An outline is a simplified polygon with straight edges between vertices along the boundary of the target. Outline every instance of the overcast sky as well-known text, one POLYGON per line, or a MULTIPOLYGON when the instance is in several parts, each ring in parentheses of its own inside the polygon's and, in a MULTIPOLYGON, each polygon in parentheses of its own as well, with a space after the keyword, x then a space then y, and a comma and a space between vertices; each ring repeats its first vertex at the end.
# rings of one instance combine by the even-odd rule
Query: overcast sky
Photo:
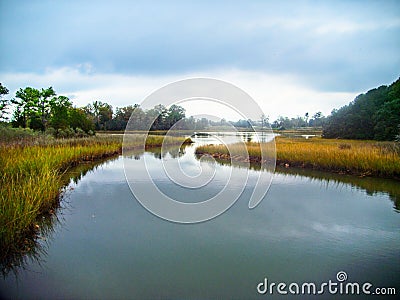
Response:
MULTIPOLYGON (((119 107, 140 102, 154 90, 176 80, 197 77, 209 77, 228 81, 249 93, 272 119, 280 115, 292 117, 321 111, 326 115, 332 110, 350 102, 355 96, 371 88, 394 82, 400 75, 400 1, 217 1, 117 1, 14 1, 0 0, 0 80, 14 95, 16 88, 30 86, 38 88, 52 86, 57 93, 69 96, 78 107, 99 99, 119 107)), ((188 114, 194 113, 193 108, 188 107, 188 114)))

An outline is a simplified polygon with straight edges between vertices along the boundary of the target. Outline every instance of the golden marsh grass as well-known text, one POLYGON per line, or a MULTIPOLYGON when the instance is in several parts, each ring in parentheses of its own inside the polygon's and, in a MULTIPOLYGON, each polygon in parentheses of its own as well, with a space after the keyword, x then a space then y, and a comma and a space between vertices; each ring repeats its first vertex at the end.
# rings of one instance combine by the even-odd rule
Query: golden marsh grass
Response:
MULTIPOLYGON (((361 141, 355 140, 336 140, 317 138, 305 139, 276 137, 276 154, 277 164, 281 165, 312 168, 317 169, 361 175, 371 175, 385 177, 398 178, 400 175, 400 147, 398 143, 392 142, 361 141)), ((227 148, 223 145, 208 145, 197 147, 196 154, 202 154, 207 153, 217 157, 221 156, 226 158, 230 158, 227 148)), ((250 160, 259 161, 260 155, 260 146, 256 143, 246 143, 246 147, 249 155, 250 160)))

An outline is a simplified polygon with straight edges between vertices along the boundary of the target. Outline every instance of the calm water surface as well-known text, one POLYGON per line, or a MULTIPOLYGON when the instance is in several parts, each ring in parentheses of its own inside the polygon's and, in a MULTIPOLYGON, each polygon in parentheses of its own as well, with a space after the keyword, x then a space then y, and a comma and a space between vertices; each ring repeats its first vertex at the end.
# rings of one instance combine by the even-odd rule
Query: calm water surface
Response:
MULTIPOLYGON (((400 190, 398 182, 369 178, 365 179, 315 172, 290 170, 276 173, 269 192, 259 206, 252 210, 247 207, 257 170, 250 170, 250 180, 243 194, 229 210, 215 219, 200 224, 182 225, 165 221, 151 214, 134 199, 125 179, 122 157, 109 161, 89 172, 76 183, 71 182, 62 202, 64 207, 59 213, 59 222, 54 225, 54 232, 45 238, 47 254, 28 263, 25 270, 20 270, 17 277, 11 274, 0 281, 1 296, 6 298, 37 299, 67 298, 74 299, 120 299, 124 298, 145 299, 232 299, 271 298, 271 295, 258 295, 256 285, 266 277, 273 282, 322 282, 335 279, 338 271, 346 271, 349 281, 370 282, 375 286, 395 287, 400 294, 400 219, 399 208, 400 190)), ((229 172, 230 166, 216 164, 216 178, 209 187, 195 196, 186 194, 163 175, 158 152, 132 156, 132 160, 138 162, 146 157, 151 171, 158 174, 157 180, 161 189, 183 201, 198 201, 220 191, 219 180, 229 172)), ((195 145, 187 147, 180 158, 186 168, 198 166, 193 153, 195 145)), ((235 167, 234 171, 246 174, 247 169, 235 167)), ((317 298, 332 298, 332 295, 323 295, 317 298)))

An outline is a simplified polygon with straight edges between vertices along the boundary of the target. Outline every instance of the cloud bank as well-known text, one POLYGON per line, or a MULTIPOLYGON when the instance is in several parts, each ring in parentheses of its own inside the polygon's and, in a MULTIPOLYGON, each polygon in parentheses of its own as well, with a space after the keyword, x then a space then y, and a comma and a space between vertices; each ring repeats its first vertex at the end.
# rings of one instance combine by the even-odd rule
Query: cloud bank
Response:
POLYGON ((248 91, 273 116, 279 114, 292 116, 320 110, 326 115, 334 108, 349 102, 359 93, 383 84, 389 84, 400 76, 400 1, 326 1, 322 2, 298 1, 217 1, 188 2, 184 1, 46 1, 0 1, 0 8, 0 80, 11 89, 28 85, 42 87, 51 85, 60 93, 67 93, 80 105, 98 99, 111 102, 114 107, 139 101, 153 90, 173 81, 190 77, 203 76, 229 81, 248 91))

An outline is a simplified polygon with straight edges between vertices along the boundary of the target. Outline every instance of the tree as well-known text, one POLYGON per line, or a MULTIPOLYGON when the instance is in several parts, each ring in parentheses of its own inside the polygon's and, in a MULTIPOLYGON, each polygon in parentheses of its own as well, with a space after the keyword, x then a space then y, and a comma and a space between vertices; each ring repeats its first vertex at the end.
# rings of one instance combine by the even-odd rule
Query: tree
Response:
POLYGON ((55 96, 56 96, 56 94, 52 87, 48 87, 50 88, 44 89, 42 87, 39 97, 38 106, 37 108, 41 118, 41 123, 42 130, 45 130, 47 125, 48 119, 50 117, 51 105, 50 97, 55 96))
POLYGON ((325 118, 322 113, 322 112, 318 111, 320 112, 316 112, 313 116, 311 121, 310 119, 309 125, 314 127, 321 126, 323 122, 321 121, 325 118))
POLYGON ((104 103, 100 101, 94 101, 92 104, 85 107, 85 111, 91 112, 89 113, 93 115, 93 117, 96 130, 106 130, 107 128, 106 123, 111 121, 113 113, 112 108, 108 103, 104 103))
POLYGON ((400 94, 400 78, 389 86, 382 86, 370 90, 366 93, 358 96, 351 102, 347 105, 337 110, 332 111, 331 115, 327 119, 323 127, 323 136, 327 138, 371 139, 386 140, 394 140, 396 135, 397 129, 400 122, 400 108, 399 104, 400 94))
POLYGON ((140 106, 140 105, 135 104, 134 107, 134 109, 131 115, 130 128, 131 129, 137 130, 141 130, 146 129, 145 126, 146 114, 140 106))
POLYGON ((70 126, 69 111, 72 107, 72 104, 68 97, 64 96, 58 96, 52 98, 50 103, 51 111, 51 116, 49 121, 49 125, 55 129, 60 129, 64 130, 70 126))
POLYGON ((261 125, 262 129, 268 125, 269 123, 269 117, 264 114, 262 114, 261 117, 261 125))
POLYGON ((27 87, 24 89, 20 88, 16 93, 16 96, 19 100, 14 99, 11 101, 16 107, 14 114, 14 126, 18 127, 21 126, 25 128, 28 126, 36 130, 38 116, 36 109, 38 105, 40 95, 40 91, 34 88, 27 87))
POLYGON ((130 106, 119 108, 116 109, 116 118, 119 118, 124 121, 128 122, 131 115, 134 109, 134 108, 131 104, 130 106))
POLYGON ((185 118, 185 110, 183 107, 173 104, 168 110, 166 118, 166 123, 167 129, 171 128, 173 125, 182 119, 185 118))
POLYGON ((154 107, 154 108, 147 111, 146 114, 149 121, 153 121, 151 128, 151 130, 165 130, 170 128, 167 124, 168 111, 166 107, 164 105, 160 104, 154 107))
POLYGON ((89 133, 89 132, 94 130, 94 125, 91 119, 89 119, 87 115, 84 110, 84 109, 80 108, 76 108, 70 107, 68 109, 68 122, 70 127, 77 131, 81 128, 85 133, 89 133))
POLYGON ((279 116, 278 121, 277 119, 278 127, 279 129, 283 130, 293 128, 293 125, 291 121, 288 117, 285 117, 279 116))
POLYGON ((113 114, 112 106, 107 103, 101 103, 101 104, 98 109, 99 129, 106 130, 108 130, 108 126, 107 128, 108 123, 112 120, 113 114))
POLYGON ((374 135, 374 139, 379 140, 395 140, 398 133, 398 128, 400 125, 400 97, 389 102, 386 102, 377 112, 374 116, 374 120, 376 124, 374 128, 375 133, 374 135))
POLYGON ((8 117, 5 115, 7 115, 7 111, 9 104, 9 100, 7 99, 3 99, 3 96, 8 94, 9 92, 9 90, 4 86, 0 82, 0 121, 7 121, 8 117))
POLYGON ((309 114, 307 111, 305 114, 305 121, 307 127, 308 125, 309 114))
POLYGON ((129 106, 120 108, 117 107, 114 116, 112 120, 108 122, 108 126, 107 124, 109 130, 125 130, 127 124, 132 113, 134 109, 132 105, 129 106))
POLYGON ((99 127, 99 109, 102 103, 99 101, 94 101, 92 105, 92 111, 94 116, 95 122, 95 126, 97 130, 99 127))
POLYGON ((304 118, 300 116, 295 117, 297 118, 293 118, 294 123, 295 123, 297 128, 302 127, 306 127, 307 125, 307 124, 304 118))
POLYGON ((209 125, 209 120, 206 118, 205 117, 201 118, 201 119, 197 121, 196 127, 199 129, 204 129, 208 127, 209 125))

